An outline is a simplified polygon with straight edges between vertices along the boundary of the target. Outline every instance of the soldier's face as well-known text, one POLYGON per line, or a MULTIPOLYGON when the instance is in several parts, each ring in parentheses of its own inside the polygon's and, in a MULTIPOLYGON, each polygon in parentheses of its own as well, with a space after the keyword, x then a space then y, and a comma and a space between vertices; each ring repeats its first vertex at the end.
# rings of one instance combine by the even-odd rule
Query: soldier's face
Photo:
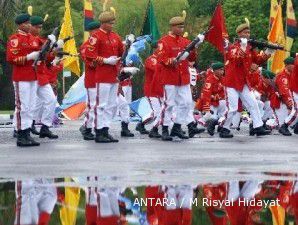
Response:
POLYGON ((177 26, 172 26, 172 29, 171 30, 174 35, 181 36, 184 34, 184 25, 175 25, 177 26))
POLYGON ((19 25, 19 29, 27 33, 29 33, 31 26, 30 22, 28 21, 19 25))
POLYGON ((30 33, 35 36, 39 35, 40 34, 42 29, 42 25, 37 25, 33 26, 31 25, 30 33))
POLYGON ((240 38, 244 38, 249 39, 250 37, 250 30, 248 29, 243 30, 242 32, 238 33, 238 37, 240 38))
POLYGON ((214 73, 217 77, 222 77, 224 74, 224 68, 220 68, 222 69, 215 70, 214 73))
POLYGON ((290 64, 291 65, 286 65, 287 72, 288 70, 291 74, 292 73, 294 69, 294 65, 290 64))

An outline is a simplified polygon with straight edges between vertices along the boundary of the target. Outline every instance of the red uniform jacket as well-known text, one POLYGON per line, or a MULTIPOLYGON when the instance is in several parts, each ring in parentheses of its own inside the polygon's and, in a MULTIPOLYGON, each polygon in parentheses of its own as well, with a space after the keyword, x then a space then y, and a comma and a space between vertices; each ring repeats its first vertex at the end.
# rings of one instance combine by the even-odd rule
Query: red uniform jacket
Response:
POLYGON ((127 86, 132 86, 132 81, 129 77, 129 79, 127 79, 123 81, 120 82, 120 84, 122 87, 127 86))
POLYGON ((298 93, 298 57, 297 55, 295 59, 294 70, 292 74, 291 73, 290 87, 292 91, 298 93))
POLYGON ((154 54, 153 54, 145 60, 145 73, 144 90, 144 96, 148 97, 152 97, 151 94, 151 89, 152 83, 156 68, 157 62, 157 56, 154 54))
POLYGON ((96 65, 95 78, 96 83, 117 83, 117 76, 119 68, 119 65, 108 65, 103 63, 103 59, 112 56, 116 56, 121 57, 123 53, 124 49, 124 45, 122 43, 121 37, 117 34, 113 32, 109 33, 101 29, 99 29, 92 33, 88 40, 86 48, 85 53, 86 60, 96 65))
POLYGON ((159 47, 158 62, 162 64, 161 71, 160 70, 163 84, 168 85, 174 85, 179 86, 186 85, 190 83, 190 76, 188 68, 190 62, 196 61, 196 55, 194 51, 192 51, 187 59, 180 62, 175 66, 171 65, 171 60, 176 57, 177 57, 178 53, 184 50, 186 46, 190 43, 190 40, 183 37, 177 36, 171 35, 173 34, 168 34, 160 39, 158 45, 159 47))
POLYGON ((52 66, 48 66, 50 67, 44 66, 44 73, 42 79, 40 79, 38 80, 38 84, 41 86, 43 86, 47 84, 56 84, 57 82, 57 77, 60 71, 61 72, 63 70, 63 66, 62 64, 55 66, 50 65, 52 66))
POLYGON ((33 66, 33 60, 29 61, 26 60, 26 58, 27 54, 31 53, 31 52, 40 50, 40 45, 31 34, 26 33, 22 31, 18 30, 19 31, 15 34, 11 35, 7 43, 7 61, 13 65, 13 70, 12 77, 13 81, 17 82, 20 81, 33 81, 37 80, 37 79, 33 66))
POLYGON ((212 70, 208 68, 205 81, 201 94, 201 99, 200 101, 202 105, 202 111, 210 111, 210 107, 211 105, 216 107, 219 106, 219 101, 225 99, 225 95, 224 88, 222 84, 222 80, 220 78, 216 77, 212 70))
POLYGON ((151 84, 150 92, 150 96, 148 97, 152 97, 163 98, 164 94, 164 86, 162 81, 162 77, 161 71, 163 66, 159 63, 157 63, 156 67, 151 84))
POLYGON ((251 48, 251 46, 247 46, 246 53, 241 49, 239 41, 229 46, 226 56, 226 60, 225 73, 224 83, 226 87, 234 88, 239 91, 243 90, 244 85, 249 85, 248 80, 247 80, 250 74, 250 68, 253 63, 260 65, 264 63, 269 57, 267 55, 259 53, 251 48), (241 53, 245 54, 242 58, 241 53))
POLYGON ((85 88, 94 88, 96 87, 95 76, 96 68, 96 64, 92 62, 94 61, 89 60, 89 62, 86 57, 86 49, 89 43, 86 41, 81 45, 80 50, 82 60, 85 62, 85 78, 84 80, 85 88))
POLYGON ((284 69, 281 73, 277 74, 275 82, 280 96, 283 103, 287 105, 288 108, 292 108, 293 104, 293 99, 292 94, 290 88, 290 78, 291 74, 287 71, 284 69))

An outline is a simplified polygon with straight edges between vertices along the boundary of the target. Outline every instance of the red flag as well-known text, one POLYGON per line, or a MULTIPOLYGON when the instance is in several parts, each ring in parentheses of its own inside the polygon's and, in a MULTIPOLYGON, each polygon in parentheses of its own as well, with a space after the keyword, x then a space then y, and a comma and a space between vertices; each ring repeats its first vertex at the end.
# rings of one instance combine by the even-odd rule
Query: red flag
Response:
POLYGON ((208 28, 213 27, 207 35, 206 34, 205 40, 212 44, 213 45, 223 54, 224 54, 224 50, 226 46, 226 41, 228 41, 228 37, 227 29, 225 23, 225 19, 223 11, 221 4, 218 4, 214 12, 213 17, 208 28))

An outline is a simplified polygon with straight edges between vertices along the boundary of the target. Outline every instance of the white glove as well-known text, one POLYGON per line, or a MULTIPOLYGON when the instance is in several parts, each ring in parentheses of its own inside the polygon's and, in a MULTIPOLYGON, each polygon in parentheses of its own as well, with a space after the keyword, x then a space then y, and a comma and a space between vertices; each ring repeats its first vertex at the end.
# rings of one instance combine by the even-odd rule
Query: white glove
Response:
POLYGON ((64 41, 61 39, 59 39, 56 44, 57 44, 57 49, 63 49, 64 45, 64 41))
POLYGON ((204 42, 205 36, 204 34, 200 34, 196 37, 200 39, 200 40, 195 46, 195 48, 197 48, 204 42))
POLYGON ((48 38, 51 42, 51 46, 53 46, 53 45, 56 41, 56 36, 52 34, 48 35, 48 38))
POLYGON ((140 70, 139 68, 133 67, 124 67, 122 70, 122 72, 127 73, 131 73, 133 75, 137 74, 140 70))
POLYGON ((242 50, 245 51, 246 51, 247 46, 248 42, 249 41, 245 38, 240 38, 240 45, 242 50))
POLYGON ((61 60, 61 58, 57 57, 55 57, 51 64, 54 66, 58 65, 61 60))
POLYGON ((108 58, 104 58, 103 61, 104 64, 112 65, 116 65, 120 59, 121 58, 116 56, 112 56, 108 58))
POLYGON ((131 34, 130 34, 126 36, 126 40, 129 40, 132 44, 135 40, 135 35, 131 34))
POLYGON ((26 57, 27 61, 33 60, 36 60, 39 56, 40 52, 38 51, 33 51, 35 52, 31 52, 29 55, 28 53, 26 57))
POLYGON ((267 55, 273 55, 275 52, 275 50, 273 49, 267 48, 264 53, 267 55))
MULTIPOLYGON (((190 53, 188 52, 184 52, 184 54, 180 57, 179 61, 181 61, 186 60, 190 53)), ((179 51, 178 56, 180 53, 179 51)))

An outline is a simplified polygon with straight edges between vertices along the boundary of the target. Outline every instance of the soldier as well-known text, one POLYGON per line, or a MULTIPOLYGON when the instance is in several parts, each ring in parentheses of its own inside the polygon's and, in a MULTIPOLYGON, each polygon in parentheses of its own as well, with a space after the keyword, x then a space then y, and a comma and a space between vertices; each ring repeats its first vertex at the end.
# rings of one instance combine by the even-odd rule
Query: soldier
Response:
POLYGON ((288 128, 291 124, 295 124, 298 118, 297 117, 298 112, 297 111, 297 107, 290 89, 290 84, 291 74, 293 73, 294 65, 294 59, 293 57, 289 57, 284 60, 285 65, 285 69, 276 76, 276 78, 275 83, 278 90, 279 96, 280 94, 281 103, 279 108, 275 108, 274 111, 277 118, 278 124, 280 127, 278 132, 286 136, 290 136, 292 135, 288 128))
MULTIPOLYGON (((186 123, 186 119, 189 114, 189 106, 191 103, 189 98, 190 86, 189 62, 194 62, 196 59, 195 51, 185 52, 177 63, 175 59, 183 49, 191 42, 182 36, 184 32, 185 17, 181 17, 173 17, 169 22, 171 29, 168 35, 166 35, 159 40, 158 47, 159 48, 158 61, 161 65, 161 75, 164 86, 165 100, 163 105, 164 109, 161 116, 162 132, 162 140, 167 141, 172 141, 174 136, 183 139, 189 139, 183 132, 181 128, 182 124, 186 123), (174 120, 174 123, 170 137, 168 128, 172 122, 173 108, 176 108, 176 116, 174 120)), ((200 41, 201 43, 204 39, 204 35, 199 35, 200 41)))
POLYGON ((15 22, 18 27, 17 33, 13 34, 9 39, 7 43, 7 61, 13 65, 13 73, 12 77, 15 91, 15 113, 14 119, 15 129, 17 132, 17 146, 25 147, 26 146, 38 146, 41 145, 30 136, 30 130, 33 120, 32 112, 30 109, 31 105, 35 103, 37 84, 37 78, 32 66, 33 62, 39 55, 40 46, 32 46, 32 37, 29 33, 30 27, 30 14, 21 14, 16 17, 15 22))
POLYGON ((201 94, 200 103, 202 112, 206 114, 202 117, 207 121, 209 120, 208 125, 208 133, 212 136, 214 135, 214 131, 215 127, 218 123, 218 119, 224 116, 224 114, 226 111, 226 105, 224 89, 222 82, 222 80, 224 73, 224 64, 220 62, 217 62, 212 64, 210 69, 207 70, 206 78, 201 94), (213 116, 211 113, 212 110, 213 116))
POLYGON ((143 90, 144 90, 144 95, 148 100, 153 112, 153 117, 154 119, 153 124, 153 128, 150 130, 149 135, 150 138, 161 138, 161 136, 158 131, 158 128, 160 124, 160 119, 162 100, 162 92, 159 94, 154 92, 152 89, 158 87, 158 83, 153 85, 154 76, 157 75, 158 71, 158 67, 157 58, 158 51, 155 51, 152 55, 147 58, 145 62, 145 78, 143 90))
MULTIPOLYGON (((58 135, 53 134, 49 129, 52 125, 53 120, 55 113, 55 109, 57 101, 56 97, 52 88, 50 82, 48 75, 45 70, 46 70, 46 64, 42 61, 37 67, 36 74, 37 72, 37 78, 38 82, 37 87, 37 96, 36 103, 33 114, 35 119, 39 114, 41 109, 41 121, 42 126, 39 133, 39 137, 42 138, 48 137, 50 139, 57 139, 58 135), (40 103, 43 107, 37 107, 40 103)), ((30 20, 31 26, 30 32, 33 37, 33 43, 36 43, 41 48, 44 43, 45 43, 45 39, 39 36, 44 22, 44 18, 37 16, 32 16, 30 20)), ((36 133, 34 126, 34 122, 32 126, 32 131, 36 133)), ((59 42, 61 48, 63 47, 63 43, 59 42)))
MULTIPOLYGON (((96 69, 95 71, 96 66, 93 62, 89 63, 90 62, 86 60, 86 48, 88 45, 88 41, 87 41, 80 46, 80 51, 82 59, 85 63, 85 78, 84 82, 87 94, 87 104, 86 115, 84 119, 84 123, 81 127, 80 130, 83 136, 84 140, 94 140, 95 138, 93 132, 92 134, 92 129, 94 126, 94 120, 95 116, 94 113, 94 109, 96 102, 96 88, 95 75, 96 69)), ((94 22, 89 23, 86 28, 91 34, 96 31, 100 27, 100 23, 96 21, 92 21, 94 22)))
MULTIPOLYGON (((112 31, 116 20, 115 13, 114 11, 106 11, 100 14, 99 19, 101 25, 99 29, 91 35, 88 41, 85 54, 88 61, 96 66, 95 77, 97 92, 95 110, 95 130, 96 134, 95 141, 99 143, 105 143, 118 142, 118 140, 112 137, 109 133, 110 124, 117 111, 117 98, 118 88, 117 75, 119 72, 119 61, 124 51, 124 47, 120 36, 112 31)), ((131 72, 135 74, 139 69, 133 67, 131 68, 123 68, 123 72, 131 72)), ((129 35, 129 39, 134 39, 134 35, 129 35)))
POLYGON ((250 38, 250 26, 248 20, 247 22, 238 26, 236 32, 239 38, 236 42, 228 47, 228 51, 226 55, 226 60, 224 84, 226 88, 226 98, 228 110, 224 119, 221 124, 223 128, 221 129, 220 136, 222 138, 232 138, 233 136, 230 131, 230 127, 233 117, 237 111, 238 107, 238 99, 240 98, 244 104, 244 105, 249 111, 253 121, 253 133, 258 135, 258 136, 270 134, 271 133, 263 128, 263 123, 255 97, 249 87, 247 80, 251 73, 257 70, 259 65, 266 62, 272 52, 271 50, 266 50, 265 53, 259 53, 251 47, 247 40, 250 38))
MULTIPOLYGON (((294 68, 293 72, 291 76, 290 86, 291 90, 293 93, 294 100, 296 104, 296 107, 298 107, 298 54, 296 54, 295 62, 294 64, 294 68)), ((298 134, 298 122, 297 122, 294 128, 294 133, 297 134, 298 134)))

